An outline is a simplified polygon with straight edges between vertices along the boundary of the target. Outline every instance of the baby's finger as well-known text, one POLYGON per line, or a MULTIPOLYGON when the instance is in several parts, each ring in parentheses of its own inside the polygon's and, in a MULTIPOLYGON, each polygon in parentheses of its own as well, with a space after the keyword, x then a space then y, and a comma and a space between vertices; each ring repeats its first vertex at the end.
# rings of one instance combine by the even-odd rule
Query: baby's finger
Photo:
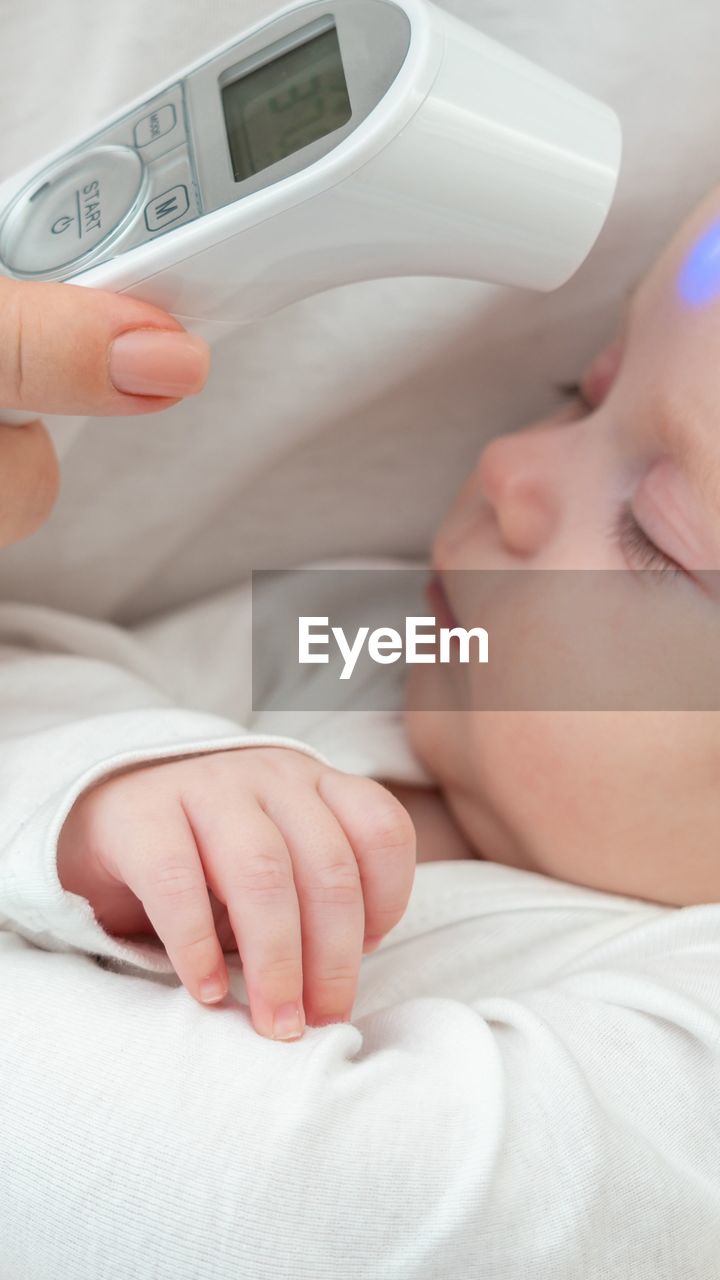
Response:
POLYGON ((281 833, 255 800, 230 792, 216 798, 218 803, 208 804, 186 795, 185 799, 212 895, 225 904, 241 958, 253 1024, 258 1033, 269 1038, 287 1040, 300 1038, 304 1032, 302 943, 299 908, 290 855, 281 833))
POLYGON ((356 859, 341 826, 313 788, 302 787, 279 796, 264 797, 266 808, 285 838, 292 862, 302 921, 303 967, 303 996, 308 1024, 314 1027, 350 1019, 355 998, 362 955, 364 920, 362 888, 356 859))
POLYGON ((182 809, 178 806, 161 810, 151 818, 144 812, 141 825, 128 814, 123 827, 123 851, 115 859, 129 888, 142 903, 149 920, 163 944, 178 976, 190 993, 202 1003, 211 1004, 221 1000, 228 991, 227 969, 216 931, 203 869, 192 829, 182 809))
POLYGON ((413 823, 403 805, 385 788, 373 780, 333 771, 321 775, 318 787, 319 793, 342 827, 353 849, 362 883, 365 921, 365 950, 371 950, 401 919, 407 907, 414 880, 416 861, 416 838, 413 823))
POLYGON ((237 944, 229 918, 227 908, 224 903, 220 902, 210 890, 209 895, 217 934, 223 953, 237 952, 237 944))

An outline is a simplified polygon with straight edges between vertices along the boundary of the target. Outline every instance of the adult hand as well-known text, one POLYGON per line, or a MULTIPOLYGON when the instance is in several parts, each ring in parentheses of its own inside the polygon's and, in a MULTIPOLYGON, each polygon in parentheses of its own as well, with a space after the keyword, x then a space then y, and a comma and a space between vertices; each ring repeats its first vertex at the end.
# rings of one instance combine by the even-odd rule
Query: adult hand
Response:
MULTIPOLYGON (((132 415, 158 412, 203 389, 209 367, 209 349, 201 338, 186 333, 173 317, 152 305, 123 296, 62 283, 23 282, 0 278, 0 405, 11 411, 85 416, 132 415)), ((18 415, 0 410, 0 547, 31 534, 48 517, 58 492, 58 463, 50 436, 40 418, 21 425, 11 425, 18 415)))

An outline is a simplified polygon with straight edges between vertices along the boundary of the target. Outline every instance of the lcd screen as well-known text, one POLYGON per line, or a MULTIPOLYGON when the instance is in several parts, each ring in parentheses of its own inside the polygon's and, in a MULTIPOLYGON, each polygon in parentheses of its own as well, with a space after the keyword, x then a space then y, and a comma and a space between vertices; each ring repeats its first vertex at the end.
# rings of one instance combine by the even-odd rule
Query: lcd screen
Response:
POLYGON ((223 87, 222 100, 235 181, 240 182, 329 134, 347 123, 352 113, 336 28, 333 27, 223 87))

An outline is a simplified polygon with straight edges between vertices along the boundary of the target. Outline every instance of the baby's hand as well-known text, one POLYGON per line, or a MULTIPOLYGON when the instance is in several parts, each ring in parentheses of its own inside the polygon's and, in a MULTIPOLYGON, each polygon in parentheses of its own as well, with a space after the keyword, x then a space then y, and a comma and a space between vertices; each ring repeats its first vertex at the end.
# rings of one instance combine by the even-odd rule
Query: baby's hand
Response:
POLYGON ((303 1008, 310 1026, 350 1019, 363 950, 370 950, 401 919, 409 900, 415 869, 415 832, 406 810, 385 788, 372 780, 340 773, 295 750, 265 747, 225 751, 134 768, 95 785, 79 797, 63 825, 58 845, 58 873, 64 888, 89 900, 100 923, 114 936, 156 932, 183 984, 202 1003, 215 1003, 228 991, 227 971, 218 934, 224 927, 227 949, 239 950, 255 1028, 262 1036, 296 1039, 304 1030, 303 1008))

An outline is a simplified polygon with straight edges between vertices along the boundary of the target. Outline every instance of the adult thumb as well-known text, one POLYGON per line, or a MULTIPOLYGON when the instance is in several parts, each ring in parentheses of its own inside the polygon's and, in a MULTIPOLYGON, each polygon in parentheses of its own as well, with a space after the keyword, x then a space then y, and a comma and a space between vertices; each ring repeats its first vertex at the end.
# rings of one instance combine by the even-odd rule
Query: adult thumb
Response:
POLYGON ((155 412, 203 389, 209 367, 209 351, 204 340, 186 333, 174 318, 149 304, 118 295, 60 283, 23 282, 0 278, 0 407, 0 462, 0 547, 32 534, 49 515, 58 492, 58 462, 52 441, 38 414, 83 415, 135 415, 155 412))
POLYGON ((14 410, 66 415, 133 415, 156 412, 202 390, 209 368, 209 350, 202 338, 188 334, 174 318, 153 305, 124 296, 62 283, 25 282, 1 278, 0 283, 0 406, 14 410))

